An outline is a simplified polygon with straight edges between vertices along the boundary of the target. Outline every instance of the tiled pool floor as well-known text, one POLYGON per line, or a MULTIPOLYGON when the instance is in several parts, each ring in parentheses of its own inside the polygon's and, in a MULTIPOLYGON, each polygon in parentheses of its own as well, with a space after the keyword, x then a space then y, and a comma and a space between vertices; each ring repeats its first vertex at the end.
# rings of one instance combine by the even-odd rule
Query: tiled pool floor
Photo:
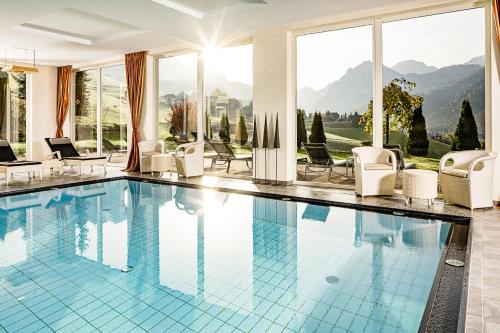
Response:
POLYGON ((146 183, 128 182, 123 180, 0 199, 2 227, 0 241, 0 328, 9 332, 147 331, 152 332, 294 332, 413 332, 417 330, 430 289, 449 224, 353 210, 266 199, 240 195, 146 183), (130 266, 131 272, 120 271, 130 266))

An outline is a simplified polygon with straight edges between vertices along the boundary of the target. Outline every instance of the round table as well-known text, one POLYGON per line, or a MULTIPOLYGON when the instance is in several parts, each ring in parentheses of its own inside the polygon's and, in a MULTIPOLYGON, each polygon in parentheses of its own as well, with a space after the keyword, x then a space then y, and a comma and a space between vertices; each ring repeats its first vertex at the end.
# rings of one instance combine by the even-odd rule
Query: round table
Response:
POLYGON ((175 164, 175 156, 172 154, 164 153, 166 154, 156 154, 151 156, 151 175, 155 172, 159 172, 160 174, 160 178, 163 174, 163 172, 168 172, 172 173, 174 162, 175 164))
POLYGON ((413 198, 418 199, 424 199, 428 200, 428 204, 429 206, 434 203, 434 200, 437 196, 438 177, 438 173, 434 171, 430 170, 413 169, 403 170, 403 195, 405 196, 405 200, 406 204, 411 203, 413 198))

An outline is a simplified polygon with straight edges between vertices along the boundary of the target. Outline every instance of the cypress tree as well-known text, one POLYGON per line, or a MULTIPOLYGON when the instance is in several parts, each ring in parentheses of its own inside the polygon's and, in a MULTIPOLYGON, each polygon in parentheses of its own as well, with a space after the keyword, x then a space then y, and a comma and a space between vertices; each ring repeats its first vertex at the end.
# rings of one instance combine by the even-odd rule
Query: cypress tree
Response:
POLYGON ((305 124, 305 111, 298 109, 297 112, 297 148, 299 149, 301 148, 303 143, 307 143, 307 132, 305 124))
POLYGON ((309 137, 309 141, 312 143, 326 143, 326 138, 323 125, 321 113, 317 112, 314 115, 312 124, 311 129, 311 134, 309 137))
POLYGON ((246 144, 248 140, 248 135, 245 122, 245 119, 243 115, 240 115, 239 120, 238 126, 236 127, 235 134, 235 142, 242 146, 246 144))
POLYGON ((453 140, 451 150, 471 150, 481 148, 481 145, 479 140, 477 126, 475 120, 469 100, 465 99, 462 104, 461 114, 455 131, 453 140))
POLYGON ((413 112, 409 134, 407 144, 407 150, 409 154, 417 156, 425 156, 428 154, 429 142, 427 135, 426 125, 422 110, 422 106, 417 106, 413 112))
POLYGON ((224 142, 229 142, 230 140, 230 126, 227 114, 226 113, 222 115, 220 123, 219 136, 220 140, 221 140, 224 142))

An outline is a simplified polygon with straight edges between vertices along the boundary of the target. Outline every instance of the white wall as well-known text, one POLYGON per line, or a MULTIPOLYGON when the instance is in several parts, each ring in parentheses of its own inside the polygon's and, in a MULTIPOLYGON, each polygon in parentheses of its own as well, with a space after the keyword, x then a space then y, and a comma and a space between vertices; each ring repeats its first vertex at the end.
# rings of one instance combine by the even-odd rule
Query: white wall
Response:
MULTIPOLYGON (((267 115, 268 127, 270 135, 270 145, 274 139, 274 130, 277 113, 279 115, 280 137, 281 148, 277 150, 278 165, 277 180, 284 182, 290 182, 294 179, 296 167, 295 148, 295 97, 293 49, 294 43, 292 34, 284 29, 275 31, 265 31, 254 35, 253 40, 253 108, 257 121, 259 144, 262 145, 262 139, 265 115, 267 115)), ((254 177, 258 179, 276 179, 276 150, 267 150, 267 168, 265 163, 266 159, 266 151, 262 149, 257 149, 255 170, 254 177)))
MULTIPOLYGON (((37 66, 39 72, 31 75, 28 79, 27 96, 28 101, 27 132, 28 140, 27 155, 27 159, 40 160, 51 151, 43 139, 47 137, 54 137, 56 130, 57 87, 57 68, 50 66, 37 66)), ((70 136, 70 119, 69 112, 63 129, 65 135, 70 136)))

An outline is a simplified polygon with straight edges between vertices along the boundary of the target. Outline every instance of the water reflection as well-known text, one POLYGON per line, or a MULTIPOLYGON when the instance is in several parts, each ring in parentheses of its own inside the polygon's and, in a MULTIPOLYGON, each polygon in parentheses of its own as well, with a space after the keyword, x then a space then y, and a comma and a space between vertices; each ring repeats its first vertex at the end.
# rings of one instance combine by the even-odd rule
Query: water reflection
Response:
MULTIPOLYGON (((82 281, 81 289, 94 288, 96 280, 112 289, 118 287, 134 302, 158 307, 168 306, 167 297, 174 297, 190 305, 193 312, 184 318, 189 323, 197 320, 200 309, 208 309, 207 305, 217 307, 212 311, 242 318, 281 318, 289 328, 308 332, 317 329, 317 323, 306 320, 311 316, 333 319, 352 314, 349 324, 380 325, 388 318, 394 327, 412 331, 419 323, 450 225, 439 221, 413 219, 403 217, 218 192, 137 182, 116 181, 0 199, 0 280, 15 281, 19 270, 29 276, 34 261, 43 264, 73 264, 86 271, 89 281, 82 281), (119 272, 126 265, 135 269, 130 273, 119 272), (47 250, 56 258, 47 259, 47 250)), ((43 274, 58 276, 57 270, 46 270, 43 274)), ((12 284, 11 288, 23 288, 23 283, 12 284)))

